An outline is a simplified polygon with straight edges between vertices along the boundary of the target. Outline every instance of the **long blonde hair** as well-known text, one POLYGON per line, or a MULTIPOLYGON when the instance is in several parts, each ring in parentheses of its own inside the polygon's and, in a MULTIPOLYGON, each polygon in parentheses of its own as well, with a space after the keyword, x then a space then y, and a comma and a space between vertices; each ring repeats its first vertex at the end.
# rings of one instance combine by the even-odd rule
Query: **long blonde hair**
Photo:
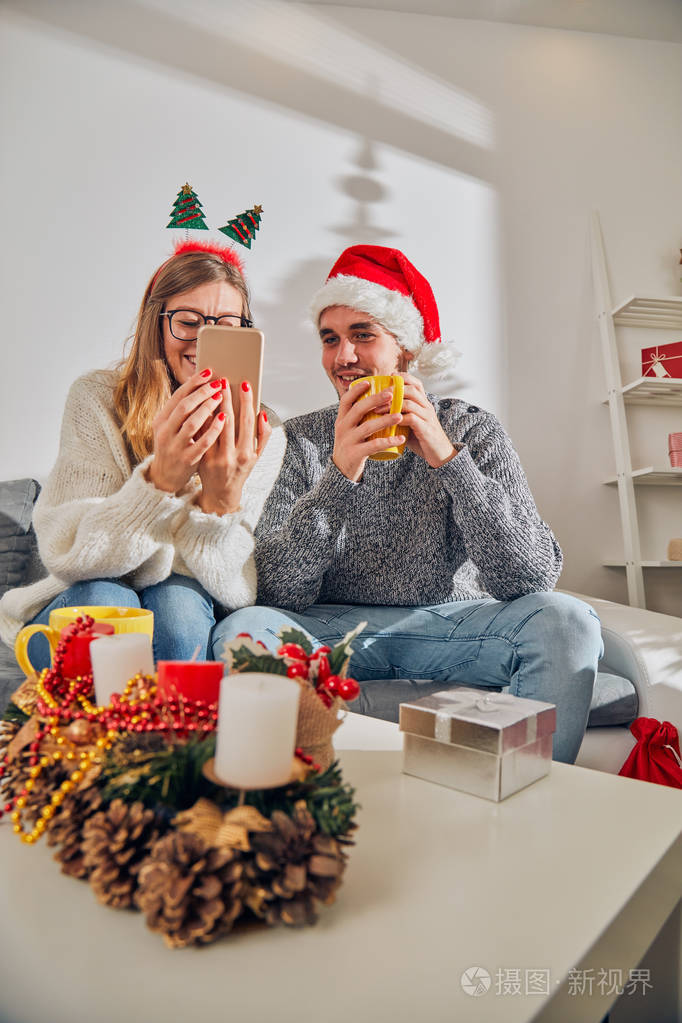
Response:
POLYGON ((157 271, 148 284, 141 302, 136 328, 129 354, 119 365, 119 379, 114 392, 114 408, 120 423, 123 437, 134 458, 139 462, 153 452, 152 422, 177 385, 165 357, 161 316, 167 302, 175 295, 180 294, 202 284, 217 281, 225 281, 235 287, 242 295, 242 315, 251 319, 248 288, 238 266, 209 251, 183 252, 172 256, 157 271))

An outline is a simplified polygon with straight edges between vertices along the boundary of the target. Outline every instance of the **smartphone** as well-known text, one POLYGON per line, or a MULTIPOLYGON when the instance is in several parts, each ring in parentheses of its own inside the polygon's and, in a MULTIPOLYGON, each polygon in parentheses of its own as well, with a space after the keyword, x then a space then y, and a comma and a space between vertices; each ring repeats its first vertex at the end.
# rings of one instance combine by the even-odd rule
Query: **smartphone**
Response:
MULTIPOLYGON (((254 401, 254 413, 256 420, 260 409, 264 344, 264 333, 254 327, 238 327, 211 325, 201 326, 198 336, 196 367, 198 371, 210 366, 213 380, 223 377, 228 379, 231 392, 233 410, 238 425, 241 396, 248 397, 241 388, 242 381, 248 381, 252 389, 254 401)), ((255 420, 254 435, 257 424, 255 420)))

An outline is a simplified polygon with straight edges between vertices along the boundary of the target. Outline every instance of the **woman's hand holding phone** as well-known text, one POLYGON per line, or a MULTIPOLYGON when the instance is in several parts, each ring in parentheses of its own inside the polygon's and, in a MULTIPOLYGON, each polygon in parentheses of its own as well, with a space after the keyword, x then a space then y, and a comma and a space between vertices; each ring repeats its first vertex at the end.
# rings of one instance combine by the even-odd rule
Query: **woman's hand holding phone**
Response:
POLYGON ((262 453, 272 432, 265 412, 259 412, 255 424, 254 394, 249 382, 244 380, 239 391, 239 410, 237 424, 229 384, 223 389, 220 415, 224 415, 223 428, 213 444, 206 450, 199 463, 198 470, 202 486, 198 504, 203 511, 220 515, 232 513, 239 510, 243 487, 253 467, 262 453), (256 428, 254 442, 254 424, 256 428))
POLYGON ((210 380, 211 370, 205 370, 195 374, 175 391, 164 405, 153 421, 154 455, 148 470, 148 478, 158 489, 177 494, 185 487, 202 459, 225 429, 225 419, 215 412, 221 409, 226 380, 210 380))

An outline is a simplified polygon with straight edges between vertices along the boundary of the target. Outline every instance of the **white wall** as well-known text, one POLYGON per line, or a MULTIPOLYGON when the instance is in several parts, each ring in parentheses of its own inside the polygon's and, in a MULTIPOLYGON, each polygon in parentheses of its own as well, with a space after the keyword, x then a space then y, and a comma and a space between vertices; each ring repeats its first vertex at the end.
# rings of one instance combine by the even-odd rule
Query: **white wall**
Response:
MULTIPOLYGON (((459 393, 498 413, 515 440, 539 506, 561 540, 567 559, 561 586, 624 600, 624 573, 599 567, 602 556, 621 554, 616 494, 599 483, 614 466, 592 299, 588 225, 591 208, 601 212, 615 302, 635 292, 674 293, 674 256, 682 242, 678 217, 682 159, 682 46, 521 26, 356 10, 193 0, 104 2, 18 0, 2 8, 0 46, 3 224, 2 302, 6 329, 0 435, 2 476, 46 475, 55 456, 63 398, 74 375, 118 358, 148 276, 170 250, 173 234, 164 227, 180 184, 191 181, 214 228, 258 201, 265 207, 261 229, 246 259, 257 320, 265 328, 268 348, 266 400, 285 415, 331 402, 333 395, 319 368, 315 338, 304 322, 305 305, 342 247, 358 240, 401 246, 430 280, 439 302, 442 326, 463 352, 459 393)), ((640 498, 645 557, 664 557, 669 536, 682 535, 679 490, 650 490, 640 498)), ((681 428, 679 411, 640 410, 632 457, 666 462, 666 433, 681 428)), ((682 569, 647 574, 650 607, 682 614, 682 569)), ((627 358, 631 364, 644 341, 630 332, 627 358)))

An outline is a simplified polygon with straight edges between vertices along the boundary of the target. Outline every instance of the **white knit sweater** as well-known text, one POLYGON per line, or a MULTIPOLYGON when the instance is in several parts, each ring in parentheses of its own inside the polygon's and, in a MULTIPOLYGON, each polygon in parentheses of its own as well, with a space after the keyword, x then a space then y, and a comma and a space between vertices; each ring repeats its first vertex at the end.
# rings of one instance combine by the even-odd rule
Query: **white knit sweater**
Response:
POLYGON ((91 372, 73 382, 66 402, 57 461, 37 501, 33 519, 41 557, 50 574, 34 584, 8 591, 0 601, 0 638, 11 646, 20 628, 69 585, 82 580, 118 577, 138 589, 160 582, 174 571, 194 578, 221 604, 230 610, 254 603, 256 595, 256 574, 253 556, 254 529, 280 468, 287 441, 276 416, 272 437, 245 484, 240 511, 220 517, 202 512, 194 502, 199 483, 193 481, 179 497, 162 491, 143 478, 151 457, 134 467, 122 438, 112 399, 118 373, 107 370, 91 372))

